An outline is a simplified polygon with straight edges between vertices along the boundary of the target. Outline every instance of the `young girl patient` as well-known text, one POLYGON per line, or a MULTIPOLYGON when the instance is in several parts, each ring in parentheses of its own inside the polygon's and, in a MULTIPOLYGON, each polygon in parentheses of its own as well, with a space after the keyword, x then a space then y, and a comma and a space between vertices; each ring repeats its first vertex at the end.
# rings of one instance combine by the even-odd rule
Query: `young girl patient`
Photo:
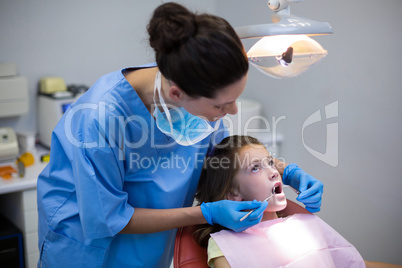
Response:
POLYGON ((196 195, 199 204, 226 199, 238 201, 247 200, 263 200, 269 197, 268 204, 260 223, 242 232, 238 233, 225 229, 218 225, 209 225, 201 226, 194 235, 198 243, 202 245, 208 243, 208 264, 212 267, 319 267, 366 267, 364 261, 354 246, 318 217, 312 214, 297 214, 283 218, 279 218, 277 212, 284 209, 287 203, 283 188, 281 176, 275 168, 273 160, 265 148, 257 139, 247 136, 233 136, 225 138, 206 159, 196 195))

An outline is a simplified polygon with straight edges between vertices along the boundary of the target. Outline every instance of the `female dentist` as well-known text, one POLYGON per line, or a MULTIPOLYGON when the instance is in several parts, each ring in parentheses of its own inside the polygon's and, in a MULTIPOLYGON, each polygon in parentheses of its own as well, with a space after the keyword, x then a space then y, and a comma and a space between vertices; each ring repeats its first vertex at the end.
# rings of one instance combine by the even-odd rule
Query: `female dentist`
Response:
MULTIPOLYGON (((204 204, 200 207, 191 207, 205 156, 212 147, 228 135, 219 118, 237 112, 236 100, 244 90, 247 78, 248 62, 240 40, 231 26, 223 19, 215 16, 203 14, 198 15, 175 3, 166 3, 156 9, 148 26, 149 40, 156 53, 156 64, 128 68, 103 76, 76 102, 68 110, 53 131, 50 162, 38 178, 37 190, 38 194, 40 267, 169 267, 172 258, 176 228, 183 226, 207 223, 221 225, 240 232, 260 221, 268 202, 239 202, 226 200, 204 204), (256 209, 245 221, 239 221, 249 209, 256 209)), ((301 191, 299 198, 312 212, 320 210, 323 184, 294 165, 287 165, 278 161, 282 166, 277 168, 284 174, 284 181, 301 191)))

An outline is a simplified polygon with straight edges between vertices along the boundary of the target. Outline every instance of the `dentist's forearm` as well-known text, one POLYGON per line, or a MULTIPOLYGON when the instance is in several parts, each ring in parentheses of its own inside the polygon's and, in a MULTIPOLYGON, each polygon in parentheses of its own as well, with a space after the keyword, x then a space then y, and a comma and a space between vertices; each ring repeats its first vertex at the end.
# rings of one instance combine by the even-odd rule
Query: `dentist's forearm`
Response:
POLYGON ((120 233, 125 234, 139 234, 159 232, 177 228, 185 226, 201 224, 207 223, 203 215, 199 206, 195 207, 190 207, 174 209, 152 209, 136 208, 132 217, 128 223, 123 229, 120 233))

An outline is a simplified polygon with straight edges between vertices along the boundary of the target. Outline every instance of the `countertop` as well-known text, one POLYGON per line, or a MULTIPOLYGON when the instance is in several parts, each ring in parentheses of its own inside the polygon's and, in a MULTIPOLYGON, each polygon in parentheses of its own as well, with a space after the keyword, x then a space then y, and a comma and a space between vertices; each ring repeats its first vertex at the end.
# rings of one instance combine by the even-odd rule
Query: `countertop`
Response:
MULTIPOLYGON (((31 166, 26 167, 25 171, 25 175, 22 179, 15 172, 12 176, 12 178, 6 179, 0 177, 0 194, 5 194, 20 191, 26 190, 27 189, 36 188, 37 184, 37 180, 38 176, 42 170, 46 167, 47 163, 42 163, 40 160, 40 156, 49 152, 49 151, 42 147, 36 147, 36 152, 33 153, 35 158, 35 163, 31 166)), ((17 170, 15 162, 1 163, 0 166, 10 165, 17 170)))

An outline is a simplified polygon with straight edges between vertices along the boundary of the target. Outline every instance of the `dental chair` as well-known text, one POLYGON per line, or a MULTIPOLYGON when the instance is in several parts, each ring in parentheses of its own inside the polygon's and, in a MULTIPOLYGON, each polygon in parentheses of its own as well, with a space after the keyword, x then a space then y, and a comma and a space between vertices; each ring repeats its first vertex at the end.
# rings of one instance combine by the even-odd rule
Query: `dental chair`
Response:
MULTIPOLYGON (((193 233, 195 230, 195 226, 186 226, 178 229, 175 241, 174 256, 174 268, 208 268, 207 259, 207 249, 200 246, 193 240, 193 233)), ((287 216, 300 213, 305 214, 312 214, 301 206, 293 201, 287 200, 287 207, 279 213, 287 216)))

